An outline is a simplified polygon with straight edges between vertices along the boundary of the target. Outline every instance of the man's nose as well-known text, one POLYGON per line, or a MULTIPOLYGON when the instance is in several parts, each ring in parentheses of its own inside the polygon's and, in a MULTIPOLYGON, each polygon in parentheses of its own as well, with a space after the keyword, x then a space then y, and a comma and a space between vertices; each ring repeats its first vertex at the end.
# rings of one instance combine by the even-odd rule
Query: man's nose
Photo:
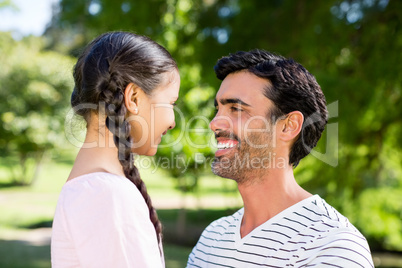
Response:
POLYGON ((221 115, 217 114, 211 121, 209 126, 211 130, 215 132, 230 129, 233 124, 231 120, 226 116, 221 115))

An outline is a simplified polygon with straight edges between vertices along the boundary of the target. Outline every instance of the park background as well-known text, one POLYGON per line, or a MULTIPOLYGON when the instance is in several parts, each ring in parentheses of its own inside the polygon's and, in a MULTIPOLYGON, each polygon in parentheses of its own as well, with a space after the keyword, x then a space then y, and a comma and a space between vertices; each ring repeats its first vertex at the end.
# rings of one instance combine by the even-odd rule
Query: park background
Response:
MULTIPOLYGON (((167 48, 178 62, 182 83, 177 109, 177 127, 164 137, 163 146, 155 157, 138 159, 141 174, 148 187, 163 224, 167 267, 184 267, 189 253, 201 232, 212 220, 232 213, 242 205, 233 182, 214 176, 208 167, 214 151, 212 134, 208 129, 208 122, 214 115, 213 99, 220 83, 215 77, 213 67, 218 58, 235 51, 261 48, 290 57, 301 63, 316 77, 326 96, 330 112, 329 125, 313 154, 301 161, 295 172, 298 182, 311 193, 318 194, 342 213, 366 236, 373 252, 376 267, 402 267, 402 120, 401 96, 402 64, 402 0, 330 0, 326 1, 288 0, 54 0, 45 31, 28 34, 11 28, 0 33, 0 267, 50 267, 50 229, 58 195, 67 177, 85 130, 83 122, 72 116, 69 101, 73 86, 71 71, 77 56, 84 45, 101 33, 113 30, 125 30, 149 36, 167 48)), ((18 5, 33 5, 34 0, 0 0, 0 16, 10 11, 18 13, 18 5)), ((44 13, 32 8, 31 16, 43 17, 44 13)))

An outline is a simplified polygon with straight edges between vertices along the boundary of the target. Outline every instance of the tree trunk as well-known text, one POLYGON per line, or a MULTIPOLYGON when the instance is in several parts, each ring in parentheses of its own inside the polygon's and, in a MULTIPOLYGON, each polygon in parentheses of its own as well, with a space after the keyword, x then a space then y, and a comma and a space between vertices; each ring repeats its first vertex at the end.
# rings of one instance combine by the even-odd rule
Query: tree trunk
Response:
POLYGON ((30 186, 36 181, 42 166, 43 161, 45 157, 45 151, 39 151, 30 156, 22 153, 19 157, 19 165, 16 167, 10 167, 11 172, 13 177, 12 182, 13 184, 21 186, 30 186), (30 164, 31 160, 35 161, 32 168, 30 164))
POLYGON ((176 232, 178 240, 182 243, 185 238, 186 234, 186 207, 185 203, 186 194, 184 193, 182 193, 181 197, 181 206, 178 213, 178 217, 176 227, 176 232))
POLYGON ((29 181, 28 185, 33 185, 37 179, 38 176, 45 158, 45 152, 43 151, 38 153, 38 157, 36 157, 35 169, 32 177, 31 178, 30 183, 29 181))

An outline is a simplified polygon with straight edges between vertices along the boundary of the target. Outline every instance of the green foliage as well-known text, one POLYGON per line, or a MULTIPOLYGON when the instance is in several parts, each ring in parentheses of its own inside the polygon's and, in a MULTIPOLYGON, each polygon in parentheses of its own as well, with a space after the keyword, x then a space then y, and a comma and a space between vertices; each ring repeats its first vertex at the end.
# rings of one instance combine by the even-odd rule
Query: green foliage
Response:
POLYGON ((7 8, 17 9, 15 5, 12 0, 0 0, 0 9, 7 8))
POLYGON ((201 66, 194 64, 193 66, 185 65, 180 68, 181 76, 181 86, 180 99, 176 111, 176 128, 168 132, 160 146, 157 156, 160 162, 171 158, 170 164, 167 167, 171 174, 178 179, 178 187, 185 192, 195 190, 198 184, 198 177, 210 169, 210 161, 213 156, 211 149, 213 142, 214 144, 213 134, 208 128, 209 122, 213 115, 214 111, 213 100, 215 96, 215 89, 207 85, 201 86, 201 66))
POLYGON ((213 116, 213 98, 219 84, 212 69, 217 59, 234 51, 261 48, 291 57, 300 62, 316 76, 326 96, 328 104, 336 103, 336 110, 329 123, 338 128, 328 128, 314 153, 302 161, 295 171, 299 182, 311 192, 318 193, 352 220, 362 232, 372 241, 375 248, 401 250, 401 206, 395 198, 389 201, 388 197, 397 195, 402 188, 401 113, 399 106, 401 100, 402 42, 401 25, 402 1, 367 0, 297 1, 287 0, 269 1, 247 0, 167 0, 136 1, 88 0, 84 1, 62 0, 60 13, 49 29, 47 36, 54 48, 61 43, 57 32, 72 32, 71 53, 75 54, 78 48, 100 33, 111 30, 128 30, 147 35, 165 45, 178 61, 182 83, 177 114, 177 128, 170 132, 166 138, 158 154, 160 158, 179 157, 181 163, 166 165, 172 175, 178 178, 178 187, 185 191, 195 189, 198 176, 209 169, 208 161, 212 155, 211 149, 212 133, 207 131, 208 120, 213 116), (332 148, 339 149, 331 156, 337 158, 330 166, 325 159, 326 153, 332 148), (205 155, 204 163, 199 157, 198 153, 205 155), (198 133, 189 130, 199 129, 198 133))
POLYGON ((44 152, 64 142, 63 135, 64 118, 68 108, 69 96, 73 86, 71 76, 67 71, 73 67, 72 58, 53 52, 40 51, 43 45, 40 38, 31 37, 18 41, 13 40, 9 34, 0 32, 0 51, 2 66, 0 73, 0 97, 2 101, 0 105, 0 143, 2 156, 16 156, 19 160, 18 164, 21 169, 15 179, 17 183, 29 184, 31 179, 27 165, 30 159, 34 159, 36 163, 40 162, 44 152))
POLYGON ((355 220, 361 228, 370 234, 369 241, 373 248, 384 248, 388 250, 395 250, 402 251, 402 228, 401 224, 402 210, 402 204, 401 200, 402 192, 401 188, 382 187, 378 189, 367 189, 360 195, 352 210, 357 214, 352 214, 351 220, 355 220))

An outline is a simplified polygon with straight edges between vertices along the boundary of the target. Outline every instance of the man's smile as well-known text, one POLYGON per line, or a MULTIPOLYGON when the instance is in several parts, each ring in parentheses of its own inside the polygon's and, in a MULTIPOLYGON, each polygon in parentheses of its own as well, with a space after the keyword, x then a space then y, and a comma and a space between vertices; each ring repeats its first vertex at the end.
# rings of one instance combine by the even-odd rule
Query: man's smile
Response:
POLYGON ((236 140, 224 138, 218 138, 217 141, 218 141, 217 145, 217 149, 219 149, 215 152, 215 156, 218 157, 223 155, 227 153, 233 149, 238 147, 239 142, 236 140))

